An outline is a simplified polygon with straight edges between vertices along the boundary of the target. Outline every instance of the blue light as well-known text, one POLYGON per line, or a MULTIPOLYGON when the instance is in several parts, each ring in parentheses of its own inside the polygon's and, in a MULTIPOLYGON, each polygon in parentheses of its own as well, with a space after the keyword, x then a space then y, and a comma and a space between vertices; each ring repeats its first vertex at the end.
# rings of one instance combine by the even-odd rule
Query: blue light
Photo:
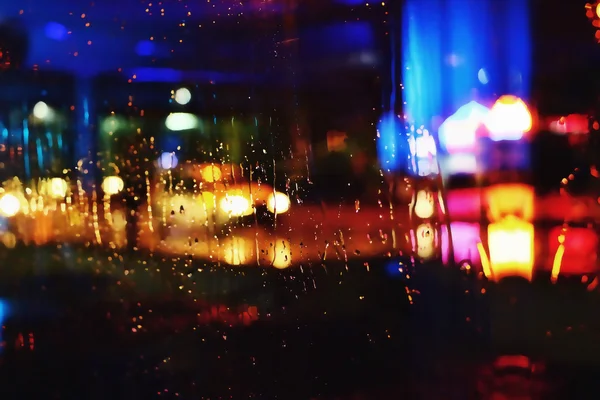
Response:
POLYGON ((478 72, 477 76, 480 83, 484 85, 487 85, 489 82, 489 78, 488 78, 486 70, 483 68, 481 68, 478 72))
POLYGON ((28 125, 28 120, 26 119, 24 120, 23 121, 23 130, 24 152, 25 174, 27 178, 31 178, 30 168, 29 145, 29 137, 30 133, 28 125))
POLYGON ((233 83, 244 82, 248 83, 262 80, 263 76, 233 73, 225 73, 214 71, 184 71, 168 68, 163 68, 144 67, 140 68, 132 68, 127 71, 127 76, 136 76, 136 82, 153 82, 180 83, 184 81, 210 81, 216 83, 233 83))
POLYGON ((391 277, 397 277, 401 276, 403 271, 401 271, 403 265, 400 261, 396 260, 390 260, 385 266, 385 274, 391 277))
POLYGON ((401 159, 402 155, 398 153, 402 148, 400 140, 406 141, 406 139, 401 137, 401 122, 397 116, 392 112, 387 112, 382 117, 377 127, 378 133, 377 147, 378 157, 381 167, 385 171, 396 171, 401 164, 401 159))
POLYGON ((44 161, 43 148, 42 143, 40 138, 36 138, 36 150, 38 165, 39 168, 42 172, 44 169, 44 161))
POLYGON ((442 113, 442 76, 441 63, 443 58, 442 45, 442 27, 447 26, 447 21, 442 18, 442 0, 432 0, 425 2, 418 0, 407 0, 403 16, 403 66, 405 113, 412 124, 428 126, 432 118, 442 113))
POLYGON ((138 42, 135 48, 136 53, 140 56, 150 56, 154 54, 156 49, 156 48, 155 44, 151 41, 147 40, 143 40, 139 42, 138 42))
POLYGON ((375 37, 373 30, 370 24, 366 22, 349 22, 343 23, 331 24, 327 26, 307 29, 301 33, 301 40, 306 49, 310 51, 311 56, 329 55, 335 53, 352 53, 374 49, 375 37))
POLYGON ((151 68, 140 68, 133 71, 130 75, 136 75, 136 82, 159 82, 178 83, 183 80, 183 72, 174 69, 164 68, 151 68))
POLYGON ((503 72, 508 78, 508 86, 505 93, 513 94, 525 100, 529 97, 531 69, 531 47, 528 6, 526 1, 518 0, 507 0, 506 5, 507 15, 505 15, 505 22, 502 26, 505 28, 504 37, 505 50, 504 58, 507 62, 507 69, 503 72))
POLYGON ((178 159, 174 152, 165 152, 160 155, 159 163, 161 168, 167 170, 175 168, 178 164, 178 159))
POLYGON ((180 137, 179 137, 174 134, 164 134, 160 141, 160 146, 163 151, 167 153, 172 153, 178 150, 178 148, 182 145, 182 141, 180 137))
POLYGON ((524 99, 528 98, 531 70, 531 52, 528 7, 527 2, 520 0, 508 0, 497 8, 494 0, 433 0, 426 2, 419 0, 407 0, 404 7, 403 36, 403 71, 405 111, 411 123, 428 126, 433 116, 446 116, 459 107, 475 99, 477 90, 486 97, 495 97, 499 94, 513 94, 524 99))
POLYGON ((68 32, 67 28, 63 25, 59 23, 55 22, 50 22, 46 24, 44 31, 47 38, 52 39, 58 41, 62 41, 66 40, 68 36, 68 32))
POLYGON ((450 52, 456 56, 457 64, 447 66, 450 79, 450 87, 445 90, 449 93, 447 108, 454 110, 473 99, 473 89, 479 87, 479 71, 481 67, 489 62, 492 45, 489 31, 490 23, 490 16, 487 1, 447 0, 447 8, 449 12, 449 31, 447 47, 450 52))
MULTIPOLYGON (((2 342, 2 326, 4 325, 4 321, 8 315, 9 310, 8 305, 4 300, 0 299, 0 342, 2 342)), ((0 351, 5 347, 1 346, 0 346, 0 351)))

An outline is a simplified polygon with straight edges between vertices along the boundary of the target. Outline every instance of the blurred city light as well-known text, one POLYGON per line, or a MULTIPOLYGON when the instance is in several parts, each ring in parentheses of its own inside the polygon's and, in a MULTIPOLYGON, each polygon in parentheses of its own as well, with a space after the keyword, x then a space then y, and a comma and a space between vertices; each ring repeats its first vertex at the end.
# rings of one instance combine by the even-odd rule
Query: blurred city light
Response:
POLYGON ((172 113, 167 117, 165 121, 165 125, 169 130, 174 131, 178 131, 189 130, 198 128, 199 124, 199 119, 195 115, 188 113, 172 113))
POLYGON ((186 88, 180 88, 175 91, 174 98, 177 103, 181 105, 185 105, 189 103, 191 100, 191 92, 186 88))
POLYGON ((115 176, 110 176, 103 179, 102 185, 102 190, 108 195, 114 195, 120 193, 124 188, 124 183, 121 177, 115 176))
POLYGON ((45 102, 41 101, 37 103, 36 103, 33 109, 33 113, 34 117, 39 119, 42 120, 47 119, 50 115, 51 111, 49 107, 45 102))
POLYGON ((499 281, 503 278, 511 276, 515 276, 522 277, 530 281, 532 279, 534 263, 534 228, 533 224, 511 215, 498 222, 491 223, 488 227, 489 264, 491 276, 487 275, 488 279, 499 281))
POLYGON ((284 193, 279 192, 275 192, 270 194, 267 200, 267 207, 269 211, 275 214, 281 214, 285 213, 289 210, 291 203, 289 197, 284 193))
POLYGON ((460 108, 443 122, 438 131, 440 144, 448 153, 467 152, 467 153, 474 152, 476 148, 477 132, 478 128, 485 120, 489 112, 488 108, 474 101, 472 101, 460 107, 460 108))
POLYGON ((174 152, 163 152, 160 157, 159 160, 159 164, 161 168, 165 170, 169 170, 175 168, 178 164, 178 159, 174 152))
POLYGON ((0 212, 3 216, 8 217, 12 217, 16 215, 20 211, 21 207, 21 203, 19 199, 15 195, 7 193, 0 197, 0 212))
POLYGON ((490 138, 495 141, 508 140, 520 140, 524 134, 530 131, 532 127, 532 116, 530 111, 526 104, 520 98, 510 95, 505 95, 500 97, 492 107, 485 121, 485 125, 488 130, 490 138))

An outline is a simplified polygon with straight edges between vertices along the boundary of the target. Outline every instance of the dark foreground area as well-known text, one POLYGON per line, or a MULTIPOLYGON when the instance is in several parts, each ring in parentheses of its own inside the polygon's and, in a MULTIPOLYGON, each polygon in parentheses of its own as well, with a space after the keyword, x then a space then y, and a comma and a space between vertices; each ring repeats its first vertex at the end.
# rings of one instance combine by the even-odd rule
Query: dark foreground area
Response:
POLYGON ((174 260, 138 253, 116 257, 101 250, 46 247, 33 249, 23 247, 0 253, 0 291, 3 319, 0 388, 2 399, 137 399, 160 398, 203 399, 487 399, 504 392, 504 398, 574 399, 596 397, 600 392, 595 383, 600 376, 600 295, 574 278, 551 285, 547 276, 538 276, 533 283, 516 280, 495 285, 476 278, 459 269, 434 264, 413 266, 389 259, 297 267, 285 270, 207 266, 197 260, 174 260), (522 354, 529 358, 497 357, 522 354))

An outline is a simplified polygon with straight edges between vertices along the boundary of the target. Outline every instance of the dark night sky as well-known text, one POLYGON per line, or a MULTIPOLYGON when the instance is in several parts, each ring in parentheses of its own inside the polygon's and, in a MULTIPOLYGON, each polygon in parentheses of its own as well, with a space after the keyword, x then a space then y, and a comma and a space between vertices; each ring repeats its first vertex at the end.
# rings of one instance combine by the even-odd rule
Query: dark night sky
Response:
POLYGON ((542 112, 556 113, 583 111, 592 106, 600 88, 600 44, 596 43, 594 36, 595 30, 585 15, 585 2, 578 0, 532 0, 532 18, 534 78, 533 83, 534 93, 542 112))

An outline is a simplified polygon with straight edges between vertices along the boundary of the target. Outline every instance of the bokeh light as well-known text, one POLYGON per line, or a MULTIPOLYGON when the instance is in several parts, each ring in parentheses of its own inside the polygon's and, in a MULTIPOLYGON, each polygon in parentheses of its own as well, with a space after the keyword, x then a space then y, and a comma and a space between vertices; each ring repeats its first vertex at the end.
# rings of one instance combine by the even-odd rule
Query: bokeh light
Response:
POLYGON ((219 202, 220 208, 223 212, 227 214, 231 217, 241 217, 251 215, 253 214, 254 210, 251 203, 249 199, 242 195, 236 194, 228 194, 219 202))
POLYGON ((33 113, 34 117, 43 120, 48 118, 50 114, 50 108, 45 102, 41 101, 37 103, 36 103, 33 109, 33 113))
POLYGON ((191 92, 186 88, 180 88, 175 91, 174 98, 177 103, 181 105, 185 105, 189 103, 191 100, 191 92))
POLYGON ((116 195, 124 189, 124 183, 121 177, 115 176, 111 176, 104 178, 102 185, 102 190, 108 195, 116 195))
POLYGON ((0 212, 3 216, 8 217, 12 217, 19 213, 21 206, 20 200, 14 195, 10 193, 6 193, 0 197, 0 212))
POLYGON ((430 218, 434 214, 435 208, 435 199, 434 195, 430 192, 425 190, 421 190, 417 192, 415 202, 414 211, 417 217, 425 219, 430 218))
POLYGON ((165 121, 165 125, 169 130, 174 131, 179 131, 190 130, 195 129, 199 127, 199 122, 198 118, 194 115, 189 113, 172 113, 167 117, 165 121))
POLYGON ((284 193, 279 192, 275 192, 270 194, 267 200, 267 207, 269 211, 275 214, 282 214, 287 212, 290 208, 291 203, 289 197, 284 193))
POLYGON ((202 166, 201 173, 202 179, 207 182, 211 183, 220 181, 222 177, 222 173, 220 168, 218 167, 220 166, 212 165, 208 165, 203 167, 202 166))
POLYGON ((289 267, 292 263, 292 254, 290 245, 289 241, 285 240, 276 240, 273 244, 269 253, 270 258, 270 265, 278 269, 284 269, 289 267))
POLYGON ((64 179, 55 177, 55 178, 50 179, 49 184, 49 190, 50 196, 57 199, 64 198, 67 194, 68 188, 68 184, 64 179))
POLYGON ((178 164, 178 159, 174 152, 163 152, 160 157, 159 160, 159 164, 161 168, 165 170, 169 170, 175 168, 178 164))
POLYGON ((495 141, 506 140, 520 140, 524 134, 530 131, 532 127, 532 116, 530 110, 523 100, 515 96, 509 95, 504 95, 499 98, 490 110, 485 121, 485 125, 489 132, 490 138, 495 141))

